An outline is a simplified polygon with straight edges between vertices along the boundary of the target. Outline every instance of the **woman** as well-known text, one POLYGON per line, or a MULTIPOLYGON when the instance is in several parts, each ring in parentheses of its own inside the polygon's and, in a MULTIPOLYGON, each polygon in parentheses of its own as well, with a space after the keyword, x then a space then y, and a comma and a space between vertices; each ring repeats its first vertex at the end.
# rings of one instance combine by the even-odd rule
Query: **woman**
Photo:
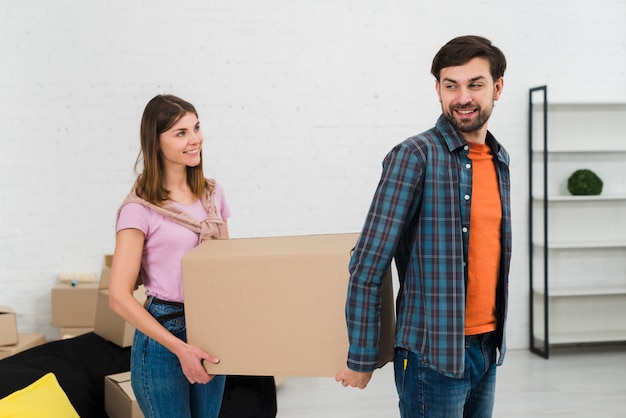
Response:
POLYGON ((225 376, 209 375, 202 365, 203 361, 218 363, 218 359, 198 347, 186 343, 182 280, 181 257, 205 239, 228 239, 227 220, 230 214, 222 188, 213 180, 205 179, 202 164, 202 149, 203 139, 196 109, 189 103, 172 95, 158 95, 146 105, 141 122, 141 150, 135 164, 135 170, 143 159, 143 171, 119 209, 116 228, 116 244, 111 271, 109 306, 136 328, 131 355, 131 375, 132 387, 145 418, 168 417, 218 417, 225 381, 225 376), (148 297, 144 307, 133 297, 133 292, 141 282, 144 286, 148 297))

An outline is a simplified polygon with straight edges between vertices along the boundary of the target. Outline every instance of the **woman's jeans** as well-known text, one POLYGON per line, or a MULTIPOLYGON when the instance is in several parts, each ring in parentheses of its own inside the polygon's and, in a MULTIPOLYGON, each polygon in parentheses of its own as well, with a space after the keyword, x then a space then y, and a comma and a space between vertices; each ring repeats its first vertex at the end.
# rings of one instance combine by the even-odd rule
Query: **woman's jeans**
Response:
MULTIPOLYGON (((208 384, 190 384, 183 372, 178 358, 166 348, 139 331, 135 331, 134 339, 131 352, 131 381, 133 390, 145 418, 217 418, 220 410, 225 381, 225 376, 215 376, 208 384)), ((183 315, 183 308, 156 302, 150 296, 145 308, 156 318, 168 315, 169 319, 161 320, 162 325, 178 338, 186 341, 185 319, 183 315)))
POLYGON ((453 378, 445 376, 432 369, 428 363, 424 361, 421 354, 401 349, 396 349, 394 361, 394 366, 396 385, 399 397, 399 407, 402 418, 422 417, 427 418, 488 418, 492 416, 494 402, 496 382, 496 358, 494 333, 489 333, 482 339, 478 337, 465 337, 465 372, 462 378, 453 378))

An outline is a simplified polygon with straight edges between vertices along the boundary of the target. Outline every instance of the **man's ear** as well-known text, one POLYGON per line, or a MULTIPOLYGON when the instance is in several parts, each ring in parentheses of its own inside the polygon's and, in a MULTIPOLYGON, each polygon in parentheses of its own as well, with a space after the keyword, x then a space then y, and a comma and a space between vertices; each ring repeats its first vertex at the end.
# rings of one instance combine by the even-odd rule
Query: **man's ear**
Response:
POLYGON ((495 81, 494 86, 494 101, 498 100, 502 92, 504 85, 504 79, 505 78, 501 77, 499 79, 495 81))

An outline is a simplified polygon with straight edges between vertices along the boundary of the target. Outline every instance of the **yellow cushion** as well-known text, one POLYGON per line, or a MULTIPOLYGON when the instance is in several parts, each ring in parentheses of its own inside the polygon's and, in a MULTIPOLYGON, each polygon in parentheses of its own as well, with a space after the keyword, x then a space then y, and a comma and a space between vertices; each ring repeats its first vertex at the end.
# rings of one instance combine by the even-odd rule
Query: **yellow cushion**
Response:
POLYGON ((4 398, 0 399, 0 418, 24 418, 39 417, 62 418, 80 418, 62 389, 53 373, 48 373, 30 385, 9 395, 4 398))

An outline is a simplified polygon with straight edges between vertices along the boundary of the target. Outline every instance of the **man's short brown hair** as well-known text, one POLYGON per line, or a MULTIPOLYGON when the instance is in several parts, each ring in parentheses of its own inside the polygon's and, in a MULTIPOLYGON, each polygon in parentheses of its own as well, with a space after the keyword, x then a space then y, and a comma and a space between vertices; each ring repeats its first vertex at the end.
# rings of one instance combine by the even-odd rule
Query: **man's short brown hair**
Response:
POLYGON ((506 58, 500 49, 492 45, 491 41, 485 38, 478 36, 469 35, 455 38, 450 41, 441 48, 435 56, 432 63, 431 72, 438 81, 442 69, 447 67, 464 65, 472 59, 478 57, 486 58, 490 64, 490 71, 494 81, 503 76, 506 68, 506 58))

